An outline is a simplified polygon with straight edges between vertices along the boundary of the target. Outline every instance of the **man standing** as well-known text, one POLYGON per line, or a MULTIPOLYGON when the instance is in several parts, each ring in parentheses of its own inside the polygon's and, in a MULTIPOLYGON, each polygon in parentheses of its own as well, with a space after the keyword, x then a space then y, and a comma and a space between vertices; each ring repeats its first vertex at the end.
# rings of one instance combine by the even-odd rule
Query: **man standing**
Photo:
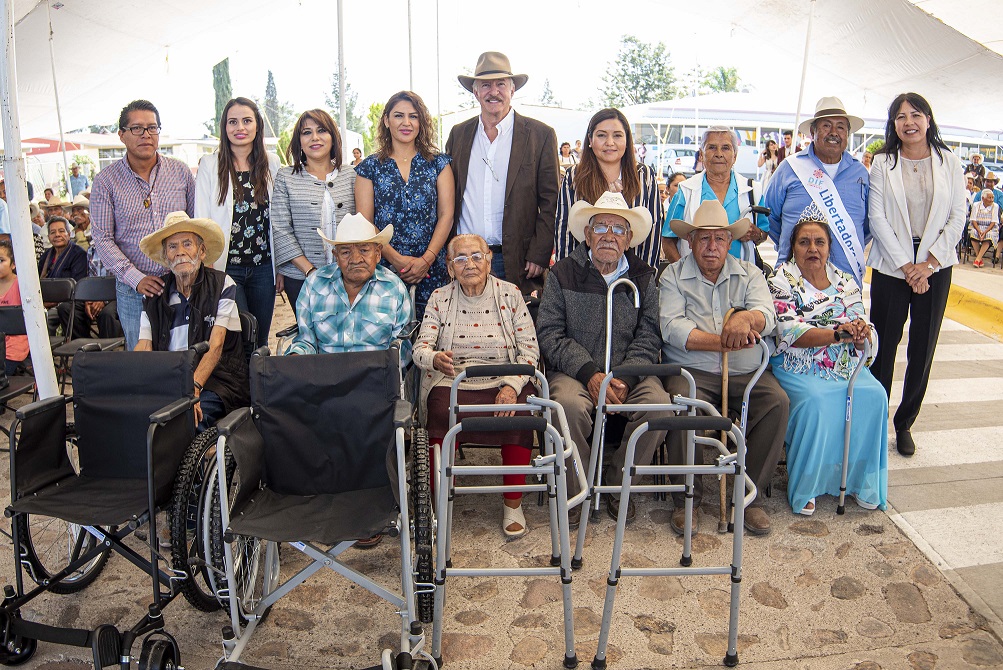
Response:
POLYGON ((975 184, 977 188, 981 189, 985 187, 986 170, 985 166, 982 162, 982 156, 979 152, 972 154, 971 159, 972 162, 965 168, 965 173, 975 175, 975 184))
POLYGON ((789 130, 785 130, 783 133, 783 146, 780 147, 778 151, 778 162, 782 162, 786 158, 795 154, 803 148, 799 146, 792 150, 793 138, 793 133, 789 130))
POLYGON ((71 175, 69 179, 71 191, 71 197, 77 197, 89 188, 90 182, 87 176, 80 173, 80 167, 76 162, 70 165, 71 175))
POLYGON ((846 150, 850 136, 864 126, 863 120, 846 112, 841 101, 835 97, 823 97, 817 102, 815 115, 801 124, 798 132, 807 133, 813 138, 807 150, 792 156, 778 167, 767 188, 764 198, 766 207, 770 208, 770 236, 778 250, 778 266, 791 256, 790 239, 794 227, 809 208, 823 212, 834 239, 829 259, 836 267, 853 275, 861 287, 864 270, 864 249, 870 238, 868 218, 869 175, 865 167, 846 150))
POLYGON ((134 100, 120 112, 118 134, 126 149, 126 156, 103 170, 95 177, 90 200, 93 230, 92 241, 103 267, 117 278, 117 307, 128 350, 134 349, 138 341, 142 298, 160 296, 165 284, 160 276, 161 266, 142 253, 139 246, 140 240, 160 228, 169 213, 181 210, 194 216, 195 183, 190 169, 183 162, 158 154, 161 127, 159 111, 147 100, 134 100))
POLYGON ((557 139, 555 131, 547 125, 516 113, 511 106, 512 95, 528 81, 528 75, 513 75, 507 56, 497 52, 484 52, 478 59, 473 76, 458 76, 459 83, 474 95, 480 105, 481 115, 452 127, 444 151, 453 157, 457 201, 455 232, 461 234, 478 234, 486 240, 493 255, 491 272, 497 277, 517 284, 525 294, 542 287, 543 273, 549 265, 552 252, 559 183, 557 139))

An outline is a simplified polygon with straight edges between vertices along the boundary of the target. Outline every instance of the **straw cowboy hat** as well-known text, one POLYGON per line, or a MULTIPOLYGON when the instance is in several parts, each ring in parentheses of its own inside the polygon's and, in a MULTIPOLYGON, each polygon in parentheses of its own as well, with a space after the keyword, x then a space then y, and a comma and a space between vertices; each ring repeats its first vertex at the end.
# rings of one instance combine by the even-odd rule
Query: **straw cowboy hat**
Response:
POLYGON ((627 221, 633 234, 630 244, 631 248, 637 247, 647 239, 652 227, 652 222, 650 213, 645 207, 641 206, 630 208, 621 193, 606 191, 593 205, 584 200, 576 202, 570 209, 568 227, 573 236, 580 241, 584 241, 585 229, 594 216, 605 213, 614 214, 623 218, 627 221))
POLYGON ((204 265, 211 266, 222 254, 225 242, 221 228, 215 221, 205 218, 191 219, 185 211, 179 211, 168 214, 161 229, 144 237, 140 241, 140 250, 153 261, 165 267, 170 267, 163 255, 163 241, 173 235, 183 232, 193 233, 201 237, 205 246, 205 254, 204 265))
POLYGON ((39 206, 45 209, 56 207, 70 207, 72 203, 61 196, 53 195, 54 196, 47 201, 39 202, 39 206))
POLYGON ((332 246, 347 244, 357 244, 370 243, 387 244, 392 237, 394 229, 392 225, 387 225, 382 231, 378 231, 375 226, 361 214, 350 214, 345 216, 337 226, 334 240, 328 239, 318 227, 317 234, 328 244, 332 246))
POLYGON ((810 132, 811 123, 824 118, 841 117, 847 118, 850 126, 850 134, 854 133, 861 129, 864 125, 864 121, 859 117, 848 114, 845 110, 843 103, 839 98, 832 96, 828 96, 820 99, 816 104, 815 113, 813 117, 802 122, 798 128, 799 133, 806 135, 810 132))
POLYGON ((983 181, 988 182, 992 181, 997 183, 999 180, 993 171, 987 171, 983 181))
POLYGON ((730 231, 735 239, 742 237, 748 230, 752 223, 748 218, 741 219, 732 224, 728 223, 728 216, 720 201, 715 199, 703 201, 694 215, 692 224, 680 219, 672 219, 669 225, 679 238, 685 238, 692 232, 698 230, 721 229, 730 231))
POLYGON ((85 209, 89 212, 89 200, 81 194, 75 197, 70 205, 71 208, 81 207, 85 209))
POLYGON ((499 52, 485 52, 480 55, 475 66, 473 76, 461 75, 457 76, 460 86, 473 93, 473 84, 475 80, 490 80, 508 78, 512 78, 516 91, 528 82, 528 75, 522 74, 513 74, 508 57, 499 52))

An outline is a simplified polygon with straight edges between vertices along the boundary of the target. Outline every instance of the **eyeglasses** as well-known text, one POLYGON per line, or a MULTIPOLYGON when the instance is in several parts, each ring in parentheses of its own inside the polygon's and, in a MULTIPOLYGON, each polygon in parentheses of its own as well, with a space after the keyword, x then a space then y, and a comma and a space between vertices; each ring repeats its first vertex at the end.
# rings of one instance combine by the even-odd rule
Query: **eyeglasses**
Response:
POLYGON ((479 264, 485 260, 485 255, 481 252, 474 252, 468 256, 464 255, 457 256, 451 260, 456 267, 463 267, 470 261, 479 264))
POLYGON ((623 225, 617 224, 594 223, 591 227, 594 233, 599 234, 606 234, 607 232, 611 232, 617 236, 625 236, 627 232, 627 228, 623 225))
POLYGON ((141 136, 145 133, 148 133, 152 136, 159 135, 161 131, 161 125, 152 125, 148 126, 134 125, 126 128, 122 128, 122 130, 128 130, 133 136, 141 136))

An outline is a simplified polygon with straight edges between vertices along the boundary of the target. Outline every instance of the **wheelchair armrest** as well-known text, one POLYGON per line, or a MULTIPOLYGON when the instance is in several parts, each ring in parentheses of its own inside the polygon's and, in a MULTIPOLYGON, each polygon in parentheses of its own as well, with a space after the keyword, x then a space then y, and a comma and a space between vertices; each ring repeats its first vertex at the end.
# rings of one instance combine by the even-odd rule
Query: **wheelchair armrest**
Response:
POLYGON ((200 358, 207 353, 209 349, 209 345, 207 341, 203 341, 195 344, 190 347, 196 354, 197 358, 200 358))
POLYGON ((257 356, 261 357, 270 356, 271 353, 269 347, 265 345, 254 350, 251 355, 253 356, 257 356))
POLYGON ((280 339, 290 337, 296 335, 298 332, 298 325, 294 324, 276 333, 276 338, 280 339))
POLYGON ((413 320, 404 325, 397 337, 397 339, 410 341, 414 338, 421 324, 421 322, 417 320, 413 320))
POLYGON ((150 422, 162 426, 182 414, 186 412, 196 403, 196 399, 186 397, 178 400, 157 411, 150 415, 150 422))
POLYGON ((234 434, 239 427, 245 422, 251 418, 251 409, 246 407, 234 410, 218 421, 216 425, 219 434, 228 437, 234 434))
POLYGON ((83 345, 78 348, 77 352, 97 352, 102 351, 100 343, 94 342, 90 342, 83 345))
POLYGON ((54 406, 61 404, 68 404, 72 402, 72 398, 68 396, 57 395, 52 397, 36 401, 23 406, 15 411, 16 418, 22 421, 29 418, 48 411, 54 406))
POLYGON ((682 366, 678 364, 648 364, 646 365, 625 365, 614 367, 612 373, 615 378, 632 377, 644 377, 651 376, 665 378, 681 376, 682 366))

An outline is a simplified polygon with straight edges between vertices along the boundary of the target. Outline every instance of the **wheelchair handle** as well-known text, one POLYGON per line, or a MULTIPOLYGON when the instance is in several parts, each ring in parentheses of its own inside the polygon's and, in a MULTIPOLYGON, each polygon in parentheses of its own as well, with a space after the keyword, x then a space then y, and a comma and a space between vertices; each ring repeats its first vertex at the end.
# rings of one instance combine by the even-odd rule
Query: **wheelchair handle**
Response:
POLYGON ((465 369, 467 378, 501 376, 527 376, 534 377, 536 370, 534 366, 527 364, 498 364, 496 365, 484 365, 470 366, 465 369))
POLYGON ((612 373, 614 378, 620 378, 629 376, 642 377, 651 376, 663 378, 675 377, 681 375, 682 367, 680 364, 640 364, 636 365, 625 365, 614 367, 612 373))
POLYGON ((162 426, 189 410, 195 403, 197 399, 184 397, 178 400, 150 415, 150 422, 162 426))
POLYGON ((275 333, 276 338, 284 338, 289 337, 298 333, 298 325, 295 324, 275 333))
POLYGON ((726 417, 716 416, 675 416, 648 420, 648 429, 653 431, 662 430, 685 430, 730 431, 734 425, 731 420, 726 417))
POLYGON ((209 345, 207 341, 202 341, 204 342, 199 342, 191 346, 190 348, 195 351, 196 355, 200 357, 207 353, 209 349, 209 345))
POLYGON ((499 432, 513 430, 545 431, 549 424, 544 417, 524 416, 517 416, 513 417, 472 417, 464 418, 460 423, 461 431, 480 432, 499 432))

